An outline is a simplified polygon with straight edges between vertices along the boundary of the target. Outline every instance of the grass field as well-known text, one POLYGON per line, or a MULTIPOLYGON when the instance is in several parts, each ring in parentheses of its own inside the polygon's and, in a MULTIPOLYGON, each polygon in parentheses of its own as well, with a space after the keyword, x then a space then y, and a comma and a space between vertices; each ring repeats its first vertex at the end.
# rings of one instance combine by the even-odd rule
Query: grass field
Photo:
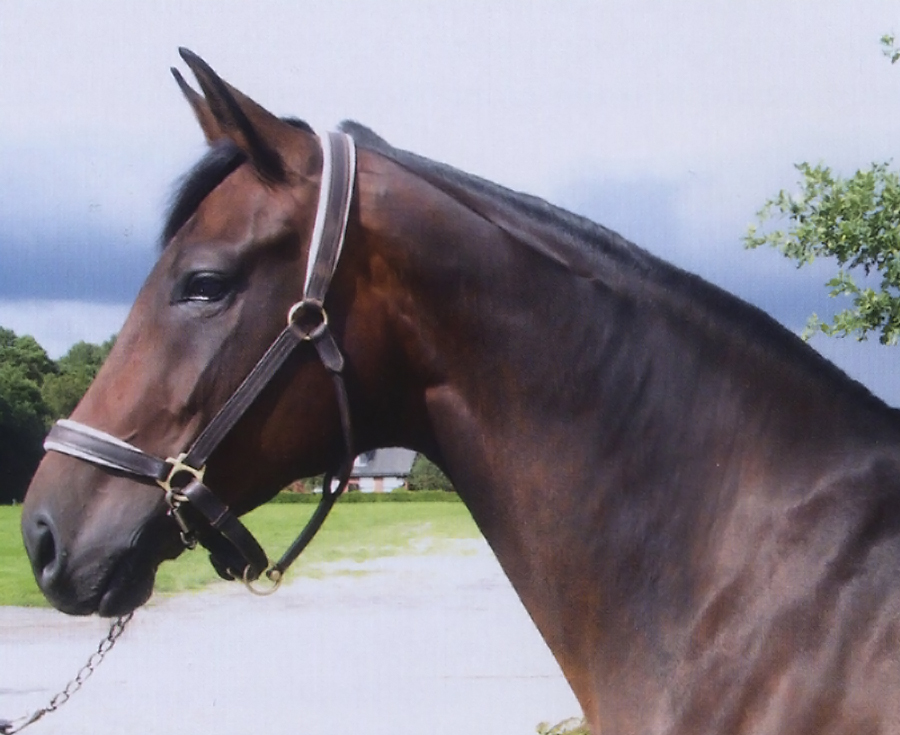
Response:
MULTIPOLYGON (((479 533, 464 505, 460 503, 424 502, 345 503, 339 502, 317 537, 288 574, 320 575, 322 563, 344 560, 362 561, 377 557, 414 553, 439 552, 454 540, 479 538, 479 533)), ((22 544, 19 528, 21 507, 0 506, 0 605, 43 606, 47 604, 35 584, 22 544)), ((314 509, 312 504, 281 504, 265 505, 245 517, 245 521, 272 558, 277 558, 293 539, 314 509)), ((202 548, 162 565, 157 578, 157 592, 171 593, 202 588, 218 579, 202 548)))

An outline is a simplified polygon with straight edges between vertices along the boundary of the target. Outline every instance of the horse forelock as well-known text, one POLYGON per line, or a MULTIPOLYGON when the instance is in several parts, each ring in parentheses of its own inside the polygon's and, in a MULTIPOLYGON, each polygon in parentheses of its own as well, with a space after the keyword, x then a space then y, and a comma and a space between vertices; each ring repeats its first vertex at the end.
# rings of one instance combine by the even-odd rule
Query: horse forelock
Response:
MULTIPOLYGON (((212 144, 206 153, 179 181, 171 199, 162 234, 160 244, 163 249, 171 239, 196 211, 204 199, 236 169, 247 160, 246 154, 233 142, 227 139, 222 139, 212 144)), ((313 130, 305 121, 295 118, 284 118, 283 121, 300 130, 312 134, 313 130)))
POLYGON ((179 182, 171 201, 161 237, 161 247, 164 248, 178 231, 197 210, 204 199, 248 158, 238 146, 229 140, 221 140, 210 146, 209 150, 179 182))

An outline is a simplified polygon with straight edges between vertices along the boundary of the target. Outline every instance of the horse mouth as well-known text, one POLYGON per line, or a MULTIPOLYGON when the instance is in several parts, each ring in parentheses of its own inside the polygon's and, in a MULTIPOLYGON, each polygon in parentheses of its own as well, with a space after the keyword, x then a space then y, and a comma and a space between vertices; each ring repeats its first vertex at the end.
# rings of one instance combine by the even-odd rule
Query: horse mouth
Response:
MULTIPOLYGON (((32 558, 39 585, 52 605, 66 614, 83 616, 97 614, 103 617, 117 617, 133 611, 147 602, 153 591, 158 567, 165 560, 175 558, 185 548, 178 540, 177 529, 170 528, 171 520, 161 514, 161 518, 152 520, 124 544, 88 544, 80 550, 76 548, 43 552, 40 547, 33 549, 32 558), (45 563, 44 558, 55 557, 53 563, 45 563)), ((52 542, 45 540, 49 534, 45 534, 43 546, 52 550, 52 542)))
MULTIPOLYGON (((153 592, 158 568, 163 561, 176 558, 185 548, 177 539, 177 535, 163 532, 157 523, 152 522, 138 533, 134 541, 124 552, 113 566, 106 577, 106 585, 97 599, 96 611, 100 616, 107 617, 121 616, 133 611, 147 602, 153 592), (157 545, 149 543, 150 539, 154 539, 157 545)), ((167 526, 171 526, 169 518, 162 522, 167 526)), ((164 530, 172 531, 171 527, 164 530)))
POLYGON ((42 590, 50 603, 60 611, 69 615, 84 616, 95 614, 105 617, 114 617, 126 614, 141 606, 149 599, 154 586, 156 567, 145 563, 136 563, 134 555, 125 552, 106 573, 103 567, 95 567, 93 571, 86 570, 73 577, 70 572, 62 576, 51 586, 42 586, 42 590))
POLYGON ((96 604, 96 613, 103 617, 114 617, 124 615, 133 611, 147 602, 151 596, 154 586, 156 574, 156 566, 137 565, 132 561, 133 555, 128 555, 119 561, 112 570, 107 583, 96 604))

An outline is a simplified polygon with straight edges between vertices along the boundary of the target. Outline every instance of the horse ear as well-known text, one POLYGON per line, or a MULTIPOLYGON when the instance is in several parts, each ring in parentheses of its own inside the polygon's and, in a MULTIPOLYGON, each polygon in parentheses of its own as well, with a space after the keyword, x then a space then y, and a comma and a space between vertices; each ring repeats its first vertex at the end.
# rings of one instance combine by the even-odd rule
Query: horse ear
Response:
POLYGON ((205 99, 189 85, 179 71, 173 67, 171 71, 182 92, 192 108, 206 138, 207 142, 212 144, 226 135, 213 115, 205 99))
POLYGON ((287 145, 296 145, 298 139, 297 130, 221 79, 202 59, 183 47, 179 53, 195 75, 205 97, 198 106, 192 97, 200 97, 192 90, 186 94, 208 139, 217 140, 223 137, 229 138, 245 152, 259 173, 265 178, 277 182, 286 180, 286 166, 280 150, 287 150, 287 145))

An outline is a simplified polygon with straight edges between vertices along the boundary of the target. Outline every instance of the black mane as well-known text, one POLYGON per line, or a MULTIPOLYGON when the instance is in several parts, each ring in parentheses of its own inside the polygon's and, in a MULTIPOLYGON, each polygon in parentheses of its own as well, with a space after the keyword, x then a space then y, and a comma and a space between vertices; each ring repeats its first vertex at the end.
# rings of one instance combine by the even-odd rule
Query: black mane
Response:
POLYGON ((779 355, 793 364, 804 364, 808 370, 849 391, 858 399, 883 408, 889 408, 865 386, 852 378, 764 311, 729 292, 648 252, 608 228, 548 203, 537 197, 517 192, 452 167, 394 147, 366 127, 353 121, 343 121, 339 127, 361 146, 382 155, 432 183, 451 195, 461 188, 485 197, 527 218, 542 230, 552 233, 552 239, 561 243, 566 250, 580 253, 588 262, 604 268, 613 267, 619 272, 628 272, 647 285, 654 285, 693 310, 700 309, 710 321, 719 324, 723 333, 741 339, 751 349, 760 349, 779 355))
POLYGON ((673 267, 623 237, 614 231, 589 219, 555 206, 536 196, 514 191, 495 183, 452 167, 395 147, 366 127, 354 121, 341 122, 339 129, 349 134, 360 145, 382 155, 414 172, 427 174, 429 180, 455 187, 460 185, 473 192, 501 202, 544 227, 552 229, 557 237, 561 235, 569 244, 596 252, 643 273, 656 269, 673 267))

